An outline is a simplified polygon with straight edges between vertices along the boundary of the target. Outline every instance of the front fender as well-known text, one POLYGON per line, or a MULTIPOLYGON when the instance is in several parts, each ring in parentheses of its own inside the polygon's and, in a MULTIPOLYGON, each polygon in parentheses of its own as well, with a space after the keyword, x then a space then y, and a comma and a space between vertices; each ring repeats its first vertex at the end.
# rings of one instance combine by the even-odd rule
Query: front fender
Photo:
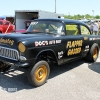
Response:
POLYGON ((52 49, 47 49, 40 51, 37 55, 35 59, 38 59, 39 55, 45 52, 51 52, 54 56, 55 59, 58 63, 57 57, 55 53, 52 49))

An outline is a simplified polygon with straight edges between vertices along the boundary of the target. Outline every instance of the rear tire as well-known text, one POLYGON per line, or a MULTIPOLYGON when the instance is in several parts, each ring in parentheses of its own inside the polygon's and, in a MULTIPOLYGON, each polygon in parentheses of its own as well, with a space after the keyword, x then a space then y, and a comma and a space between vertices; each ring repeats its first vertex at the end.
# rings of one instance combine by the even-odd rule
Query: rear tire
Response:
POLYGON ((29 81, 32 85, 37 87, 42 85, 45 84, 45 83, 47 80, 49 76, 50 70, 49 64, 45 61, 43 61, 43 60, 38 62, 33 66, 35 67, 30 68, 28 74, 28 79, 29 81))
POLYGON ((96 44, 93 44, 89 51, 89 52, 85 58, 85 60, 91 62, 95 62, 97 60, 99 53, 99 48, 98 44, 94 43, 96 44))

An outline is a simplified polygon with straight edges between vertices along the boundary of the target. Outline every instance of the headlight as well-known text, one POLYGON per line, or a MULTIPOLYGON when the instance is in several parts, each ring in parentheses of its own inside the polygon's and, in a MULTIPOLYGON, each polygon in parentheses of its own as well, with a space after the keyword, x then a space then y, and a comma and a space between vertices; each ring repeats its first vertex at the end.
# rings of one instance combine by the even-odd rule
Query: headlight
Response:
POLYGON ((18 48, 20 52, 24 52, 26 48, 23 43, 19 42, 18 47, 18 48))

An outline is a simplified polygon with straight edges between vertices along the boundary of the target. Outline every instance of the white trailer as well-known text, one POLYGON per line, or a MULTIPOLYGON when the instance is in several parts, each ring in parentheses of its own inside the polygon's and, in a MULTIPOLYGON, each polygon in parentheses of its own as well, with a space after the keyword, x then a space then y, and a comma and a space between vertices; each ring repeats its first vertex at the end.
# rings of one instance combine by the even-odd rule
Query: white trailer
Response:
POLYGON ((26 29, 25 22, 25 21, 30 20, 32 20, 42 18, 60 18, 64 16, 61 14, 54 13, 45 11, 37 10, 15 10, 15 29, 18 30, 22 29, 26 29))

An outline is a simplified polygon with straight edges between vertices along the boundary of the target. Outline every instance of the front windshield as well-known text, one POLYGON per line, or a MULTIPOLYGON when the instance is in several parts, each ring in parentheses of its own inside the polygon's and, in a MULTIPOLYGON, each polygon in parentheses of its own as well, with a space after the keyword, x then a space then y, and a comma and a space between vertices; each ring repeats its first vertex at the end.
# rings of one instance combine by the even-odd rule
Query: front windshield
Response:
POLYGON ((28 32, 32 32, 35 33, 33 32, 38 33, 49 33, 56 34, 60 34, 65 31, 62 30, 64 30, 63 25, 61 22, 51 21, 34 21, 32 22, 31 23, 27 30, 28 32))

